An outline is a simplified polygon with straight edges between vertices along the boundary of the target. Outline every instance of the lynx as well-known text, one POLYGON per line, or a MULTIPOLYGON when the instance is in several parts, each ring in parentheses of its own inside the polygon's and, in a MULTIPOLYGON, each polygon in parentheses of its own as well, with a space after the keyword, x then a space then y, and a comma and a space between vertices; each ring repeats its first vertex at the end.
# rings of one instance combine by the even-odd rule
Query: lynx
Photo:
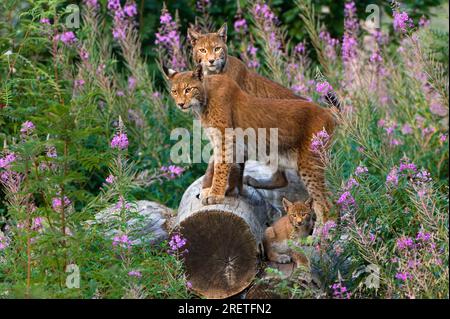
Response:
POLYGON ((297 240, 311 235, 314 225, 312 207, 312 201, 310 198, 305 202, 298 201, 293 203, 283 197, 283 207, 287 214, 280 218, 271 226, 265 229, 263 243, 266 254, 269 260, 279 263, 289 263, 292 259, 296 264, 297 266, 307 264, 307 259, 303 254, 293 251, 288 245, 288 240, 297 240))
POLYGON ((192 109, 199 119, 204 128, 214 128, 221 134, 210 136, 214 154, 220 154, 220 162, 214 161, 214 170, 212 174, 212 183, 207 195, 201 201, 206 205, 223 203, 230 174, 235 163, 227 163, 227 150, 234 149, 233 140, 226 139, 225 129, 229 128, 254 129, 257 133, 259 128, 278 128, 278 154, 280 166, 285 169, 290 168, 295 169, 304 183, 310 196, 313 200, 318 223, 321 224, 328 219, 327 213, 330 207, 325 186, 324 169, 318 158, 311 150, 310 145, 313 134, 325 129, 331 136, 335 126, 335 120, 331 110, 323 108, 314 103, 302 100, 292 100, 259 98, 249 95, 239 87, 235 81, 225 75, 204 75, 201 64, 193 72, 189 71, 178 73, 172 70, 167 73, 171 88, 170 92, 178 107, 184 111, 192 109))
MULTIPOLYGON (((190 39, 193 50, 192 55, 195 63, 201 63, 204 75, 221 74, 226 75, 235 81, 243 91, 256 97, 280 99, 306 99, 297 95, 291 90, 248 69, 242 61, 235 57, 228 55, 227 38, 227 24, 224 24, 217 32, 204 34, 195 31, 193 27, 188 28, 188 36, 190 39)), ((288 184, 284 171, 280 170, 270 178, 266 180, 256 180, 249 177, 243 179, 244 167, 244 163, 237 167, 233 167, 233 177, 230 181, 228 192, 232 192, 234 188, 238 188, 241 194, 243 182, 255 187, 269 189, 284 187, 288 184)), ((214 167, 213 161, 211 161, 203 179, 203 184, 205 189, 211 186, 214 167)))

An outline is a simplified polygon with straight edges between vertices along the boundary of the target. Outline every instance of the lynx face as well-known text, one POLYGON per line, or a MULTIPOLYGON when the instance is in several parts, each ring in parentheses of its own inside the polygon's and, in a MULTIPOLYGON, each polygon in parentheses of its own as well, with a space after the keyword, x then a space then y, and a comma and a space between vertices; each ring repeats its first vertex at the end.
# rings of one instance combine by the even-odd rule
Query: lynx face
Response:
POLYGON ((171 95, 179 109, 184 112, 188 112, 192 108, 199 111, 203 106, 205 101, 204 94, 204 88, 201 80, 203 76, 201 67, 197 67, 195 71, 180 72, 180 73, 172 70, 168 70, 167 74, 170 84, 170 91, 171 95))
POLYGON ((304 225, 310 222, 311 220, 313 210, 312 209, 312 201, 308 200, 305 202, 300 202, 300 201, 292 203, 288 201, 288 200, 284 198, 283 203, 284 208, 289 218, 290 223, 296 228, 304 225))
POLYGON ((227 35, 227 25, 225 24, 215 33, 202 34, 190 29, 187 31, 193 47, 193 56, 195 63, 199 63, 202 65, 204 74, 208 75, 211 74, 217 74, 221 72, 225 66, 227 58, 227 47, 226 43, 227 35))

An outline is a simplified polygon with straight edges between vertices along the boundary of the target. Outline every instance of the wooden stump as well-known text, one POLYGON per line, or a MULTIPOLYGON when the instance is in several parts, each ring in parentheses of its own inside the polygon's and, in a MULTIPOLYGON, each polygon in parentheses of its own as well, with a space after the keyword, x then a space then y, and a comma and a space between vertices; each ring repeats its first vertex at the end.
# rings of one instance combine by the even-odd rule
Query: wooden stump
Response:
MULTIPOLYGON (((203 206, 200 199, 201 183, 201 177, 187 189, 180 203, 175 226, 187 240, 186 248, 188 252, 185 256, 185 266, 188 279, 191 283, 193 291, 207 298, 225 298, 238 294, 251 284, 259 270, 260 259, 264 254, 262 240, 265 228, 282 215, 280 210, 282 197, 287 197, 291 200, 304 199, 306 192, 298 182, 292 182, 289 188, 267 191, 258 190, 246 186, 244 196, 234 197, 226 197, 224 204, 203 206)), ((251 177, 259 177, 258 165, 254 166, 249 165, 251 177)))
POLYGON ((267 204, 256 191, 248 190, 248 197, 226 197, 224 204, 203 206, 200 199, 201 177, 189 187, 183 196, 178 211, 177 225, 182 234, 187 240, 187 246, 188 252, 185 256, 185 265, 188 279, 192 284, 192 289, 199 294, 208 298, 225 298, 239 293, 251 283, 258 270, 259 256, 263 253, 262 240, 264 230, 268 221, 268 210, 267 204))

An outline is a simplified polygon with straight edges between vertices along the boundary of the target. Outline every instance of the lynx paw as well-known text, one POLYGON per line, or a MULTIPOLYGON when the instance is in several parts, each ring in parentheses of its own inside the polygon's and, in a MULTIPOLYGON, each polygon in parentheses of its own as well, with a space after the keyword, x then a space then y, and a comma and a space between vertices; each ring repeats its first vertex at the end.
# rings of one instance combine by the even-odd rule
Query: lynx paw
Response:
POLYGON ((291 261, 291 257, 287 255, 283 254, 277 257, 277 262, 283 264, 292 262, 291 261))
POLYGON ((209 195, 204 198, 203 197, 202 203, 203 205, 207 205, 222 204, 224 201, 225 196, 215 195, 209 195))
POLYGON ((202 200, 203 200, 208 196, 210 189, 211 188, 203 188, 200 193, 200 197, 198 197, 202 200))

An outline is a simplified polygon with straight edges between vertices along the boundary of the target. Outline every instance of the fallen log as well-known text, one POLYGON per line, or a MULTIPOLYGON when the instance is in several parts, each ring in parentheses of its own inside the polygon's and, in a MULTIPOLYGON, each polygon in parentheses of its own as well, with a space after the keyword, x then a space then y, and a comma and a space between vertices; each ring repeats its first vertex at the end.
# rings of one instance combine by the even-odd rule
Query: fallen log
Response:
MULTIPOLYGON (((244 196, 234 197, 226 197, 224 204, 203 206, 200 199, 201 177, 187 189, 180 203, 176 223, 176 227, 187 240, 186 247, 188 251, 184 260, 187 276, 192 285, 193 291, 207 298, 226 298, 237 294, 250 285, 259 270, 260 259, 264 254, 262 240, 265 228, 281 216, 281 197, 287 197, 291 200, 305 199, 307 194, 300 182, 295 180, 285 189, 267 191, 257 190, 251 187, 245 187, 244 196), (298 191, 292 194, 291 191, 297 187, 298 191)), ((248 165, 251 176, 256 178, 260 177, 260 168, 262 171, 264 166, 254 166, 248 165)))

